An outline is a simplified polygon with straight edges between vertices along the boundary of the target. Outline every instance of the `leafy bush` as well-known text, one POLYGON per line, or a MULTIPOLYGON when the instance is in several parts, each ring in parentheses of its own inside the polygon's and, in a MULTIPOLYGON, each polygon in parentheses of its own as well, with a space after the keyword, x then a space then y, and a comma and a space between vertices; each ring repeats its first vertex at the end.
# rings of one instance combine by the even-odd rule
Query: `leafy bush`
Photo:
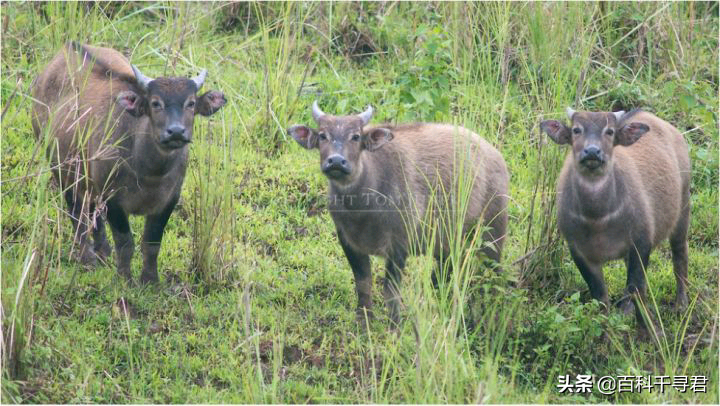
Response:
MULTIPOLYGON (((521 352, 520 357, 522 363, 534 371, 562 371, 563 374, 584 373, 595 363, 594 355, 599 353, 598 348, 601 344, 601 340, 608 318, 602 311, 603 306, 598 301, 593 301, 583 304, 580 300, 580 293, 576 292, 569 297, 565 298, 562 304, 552 304, 538 310, 533 311, 535 317, 533 321, 519 330, 519 336, 521 352)), ((548 376, 554 375, 550 372, 548 376)))
POLYGON ((458 73, 453 64, 451 49, 451 40, 441 27, 431 27, 422 24, 417 30, 416 35, 418 47, 408 69, 401 72, 394 81, 394 85, 397 90, 396 108, 398 121, 442 121, 448 118, 450 112, 451 90, 457 79, 458 73))

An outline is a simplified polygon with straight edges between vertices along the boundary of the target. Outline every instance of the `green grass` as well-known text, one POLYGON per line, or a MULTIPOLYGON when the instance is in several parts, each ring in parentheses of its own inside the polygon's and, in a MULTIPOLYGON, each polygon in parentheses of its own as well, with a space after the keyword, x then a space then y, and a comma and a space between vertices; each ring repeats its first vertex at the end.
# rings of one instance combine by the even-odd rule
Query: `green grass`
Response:
MULTIPOLYGON (((7 403, 227 403, 447 403, 483 402, 488 403, 718 403, 718 34, 718 3, 22 3, 2 4, 2 146, 2 402, 7 403), (510 224, 503 261, 507 273, 497 276, 470 261, 439 291, 430 286, 431 259, 417 256, 408 263, 402 292, 407 320, 397 334, 389 331, 381 296, 382 261, 374 260, 376 320, 364 334, 354 322, 355 295, 351 271, 336 239, 324 199, 326 182, 319 170, 317 156, 296 146, 283 129, 295 123, 312 124, 310 105, 316 97, 326 112, 351 113, 371 104, 377 109, 373 122, 438 121, 461 124, 481 134, 504 154, 511 176, 510 224), (209 121, 199 117, 181 201, 167 226, 159 261, 160 285, 144 288, 124 286, 110 264, 88 272, 69 259, 72 232, 59 191, 51 182, 44 150, 48 139, 36 142, 30 123, 30 83, 67 39, 120 49, 149 76, 195 75, 204 66, 209 72, 206 87, 224 91, 229 103, 209 121), (667 243, 653 251, 648 277, 652 297, 649 309, 659 314, 665 334, 661 340, 638 340, 634 320, 614 310, 606 316, 592 300, 556 229, 554 185, 565 152, 541 135, 537 125, 545 117, 563 117, 565 105, 587 110, 645 108, 676 125, 690 142, 693 164, 690 245, 690 310, 681 316, 672 312, 675 283, 667 243), (558 375, 707 375, 707 393, 651 392, 614 395, 557 393, 558 375), (467 331, 464 321, 477 320, 477 329, 467 331), (466 307, 457 298, 472 299, 466 307)), ((625 267, 619 260, 604 267, 612 299, 618 299, 625 285, 625 267)), ((143 219, 132 218, 131 225, 138 240, 143 219)), ((137 276, 142 263, 139 253, 132 264, 137 276)), ((453 261, 465 260, 463 250, 455 250, 453 261)))

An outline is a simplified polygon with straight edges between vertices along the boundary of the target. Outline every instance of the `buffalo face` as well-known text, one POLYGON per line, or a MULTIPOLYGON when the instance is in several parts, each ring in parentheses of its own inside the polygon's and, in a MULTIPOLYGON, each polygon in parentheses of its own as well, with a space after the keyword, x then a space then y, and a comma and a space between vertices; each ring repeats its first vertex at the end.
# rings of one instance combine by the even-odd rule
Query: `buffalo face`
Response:
POLYGON ((137 117, 147 115, 150 121, 153 139, 159 147, 165 150, 174 150, 184 147, 192 141, 192 133, 195 114, 210 116, 225 105, 226 100, 222 92, 214 91, 209 91, 198 97, 196 94, 202 86, 206 75, 206 69, 199 75, 191 79, 183 78, 165 78, 151 79, 142 74, 136 67, 132 66, 136 78, 138 91, 129 90, 121 92, 116 101, 130 114, 137 117))

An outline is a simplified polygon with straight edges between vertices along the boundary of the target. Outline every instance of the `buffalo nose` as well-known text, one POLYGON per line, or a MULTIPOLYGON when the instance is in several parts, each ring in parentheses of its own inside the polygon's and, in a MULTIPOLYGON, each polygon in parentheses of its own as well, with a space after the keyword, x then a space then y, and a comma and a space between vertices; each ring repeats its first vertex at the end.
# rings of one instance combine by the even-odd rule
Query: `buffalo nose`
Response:
POLYGON ((172 125, 167 128, 167 133, 168 137, 184 137, 185 133, 185 127, 181 125, 172 125))
POLYGON ((328 158, 327 163, 328 166, 343 166, 343 167, 347 165, 347 161, 341 156, 339 155, 335 155, 328 158))
POLYGON ((347 160, 342 155, 338 154, 334 154, 327 158, 324 162, 322 166, 323 172, 328 173, 333 172, 337 174, 338 171, 345 174, 350 174, 350 166, 347 160))
POLYGON ((598 158, 600 156, 601 150, 596 146, 592 145, 585 148, 584 147, 583 154, 584 156, 589 158, 590 157, 598 158))

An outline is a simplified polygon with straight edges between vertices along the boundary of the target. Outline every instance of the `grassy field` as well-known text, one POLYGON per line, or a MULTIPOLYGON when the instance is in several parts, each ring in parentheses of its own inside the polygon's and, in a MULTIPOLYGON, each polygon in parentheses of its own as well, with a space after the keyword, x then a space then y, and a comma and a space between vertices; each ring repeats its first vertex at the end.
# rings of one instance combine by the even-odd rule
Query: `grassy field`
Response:
MULTIPOLYGON (((309 3, 60 3, 9 2, 1 4, 2 38, 2 403, 308 403, 585 403, 718 403, 718 2, 662 3, 309 3), (324 198, 327 184, 319 169, 317 153, 301 149, 284 131, 292 124, 313 124, 309 108, 315 98, 326 112, 350 114, 371 104, 377 109, 373 122, 439 121, 461 124, 481 134, 504 154, 511 176, 510 222, 501 276, 470 263, 436 291, 430 282, 433 260, 416 256, 407 266, 403 291, 406 321, 397 333, 389 332, 379 287, 374 298, 378 318, 365 333, 354 322, 355 295, 352 273, 336 239, 324 198), (36 141, 30 123, 30 83, 68 39, 118 49, 150 76, 190 76, 208 68, 207 88, 223 90, 229 103, 209 120, 198 119, 182 200, 168 224, 159 259, 160 284, 148 287, 125 286, 112 263, 89 272, 70 260, 72 229, 43 150, 46 140, 36 141), (648 273, 651 304, 665 331, 662 338, 638 340, 634 320, 614 309, 606 316, 590 295, 556 228, 554 184, 566 150, 548 141, 537 126, 543 118, 563 118, 566 105, 581 110, 647 109, 677 126, 689 142, 693 167, 690 242, 690 308, 681 315, 672 311, 675 283, 667 242, 653 252, 648 273), (607 376, 707 376, 707 393, 681 392, 671 387, 614 394, 558 393, 558 375, 607 376), (468 318, 477 322, 475 329, 466 329, 468 318)), ((626 273, 620 260, 604 267, 612 301, 622 296, 626 273)), ((376 286, 382 285, 383 263, 373 261, 376 286)), ((137 244, 144 219, 131 219, 137 244)), ((137 248, 133 266, 137 279, 142 260, 137 248)))

